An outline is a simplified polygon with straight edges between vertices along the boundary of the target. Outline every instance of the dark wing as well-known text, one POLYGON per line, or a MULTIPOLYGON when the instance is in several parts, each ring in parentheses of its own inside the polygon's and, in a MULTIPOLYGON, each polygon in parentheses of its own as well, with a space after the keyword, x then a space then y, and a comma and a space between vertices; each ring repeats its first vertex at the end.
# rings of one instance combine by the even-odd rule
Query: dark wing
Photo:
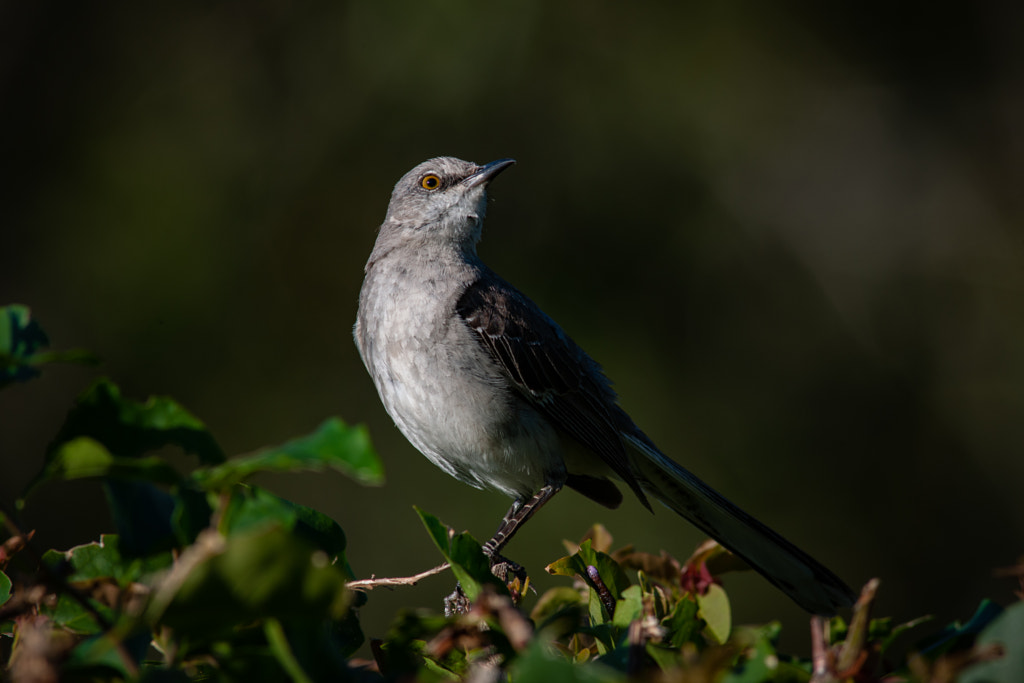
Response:
POLYGON ((490 271, 484 271, 479 279, 467 288, 456 304, 456 312, 477 335, 485 349, 504 371, 515 387, 558 427, 599 455, 623 481, 631 487, 646 507, 650 507, 631 467, 618 426, 626 427, 632 423, 616 404, 616 396, 600 367, 527 297, 490 271))

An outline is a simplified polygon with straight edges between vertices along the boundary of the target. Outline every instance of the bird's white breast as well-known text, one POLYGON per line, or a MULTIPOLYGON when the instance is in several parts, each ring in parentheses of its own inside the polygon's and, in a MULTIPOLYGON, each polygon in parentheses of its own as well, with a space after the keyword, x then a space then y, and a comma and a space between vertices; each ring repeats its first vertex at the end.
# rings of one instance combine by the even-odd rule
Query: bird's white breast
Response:
POLYGON ((458 297, 475 275, 471 267, 453 268, 443 262, 400 266, 387 257, 373 264, 364 282, 356 331, 357 344, 389 415, 410 442, 440 468, 459 479, 479 488, 494 488, 514 497, 529 496, 550 480, 564 477, 561 444, 554 430, 543 417, 516 395, 495 363, 455 311, 458 297), (419 273, 417 283, 407 281, 413 271, 419 273))

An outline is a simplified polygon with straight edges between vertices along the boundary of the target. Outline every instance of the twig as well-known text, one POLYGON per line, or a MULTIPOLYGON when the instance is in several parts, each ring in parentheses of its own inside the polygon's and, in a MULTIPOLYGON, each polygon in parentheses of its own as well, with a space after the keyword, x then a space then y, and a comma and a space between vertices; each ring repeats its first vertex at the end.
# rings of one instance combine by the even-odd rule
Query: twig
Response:
POLYGON ((810 618, 811 628, 812 652, 812 670, 811 683, 835 683, 836 679, 832 674, 833 667, 831 653, 828 648, 825 636, 826 624, 826 619, 821 616, 815 615, 810 618))
POLYGON ((347 582, 347 586, 352 590, 369 591, 379 587, 414 586, 420 581, 431 576, 441 573, 451 566, 446 562, 442 564, 425 571, 409 577, 387 578, 373 578, 347 582))
POLYGON ((835 683, 836 681, 852 679, 858 675, 868 659, 869 653, 866 647, 872 604, 880 583, 878 579, 872 579, 863 588, 855 605, 845 641, 837 651, 829 647, 825 635, 828 622, 824 617, 815 615, 811 619, 812 653, 812 672, 811 683, 835 683))
POLYGON ((627 635, 629 645, 628 656, 627 673, 632 679, 638 676, 644 664, 646 640, 642 619, 635 619, 630 624, 628 628, 627 635))
POLYGON ((861 656, 868 640, 868 634, 872 605, 880 583, 880 579, 874 578, 865 584, 855 605, 845 641, 838 655, 836 663, 836 670, 840 678, 854 677, 858 663, 863 664, 865 657, 861 656))
POLYGON ((174 563, 170 570, 164 574, 155 587, 146 610, 151 619, 159 621, 170 604, 193 570, 201 563, 224 552, 226 544, 225 537, 213 528, 208 527, 199 533, 193 543, 184 550, 174 563))

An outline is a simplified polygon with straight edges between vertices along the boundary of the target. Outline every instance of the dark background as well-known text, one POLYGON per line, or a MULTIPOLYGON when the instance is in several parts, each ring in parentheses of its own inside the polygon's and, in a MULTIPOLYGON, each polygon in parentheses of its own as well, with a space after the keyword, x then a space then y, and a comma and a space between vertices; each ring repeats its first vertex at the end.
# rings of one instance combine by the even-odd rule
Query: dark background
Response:
MULTIPOLYGON (((944 9, 932 3, 650 4, 593 1, 228 3, 66 3, 0 2, 0 300, 29 304, 58 348, 90 348, 105 359, 100 370, 60 367, 0 395, 0 496, 8 505, 40 466, 42 453, 75 395, 102 371, 134 396, 171 394, 205 420, 229 453, 245 452, 308 432, 329 414, 368 424, 387 468, 387 486, 367 490, 336 474, 261 479, 273 491, 328 512, 348 531, 350 563, 361 576, 405 575, 439 561, 411 507, 415 504, 483 540, 509 504, 500 495, 472 490, 436 470, 401 438, 382 409, 349 336, 363 269, 394 182, 414 164, 435 155, 520 161, 495 183, 481 255, 533 298, 606 367, 631 414, 666 451, 858 586, 872 576, 883 578, 879 614, 967 619, 982 596, 1008 602, 1013 586, 991 575, 1023 552, 1024 435, 1024 191, 1024 49, 1020 6, 979 3, 944 9)), ((664 508, 652 516, 632 500, 613 513, 567 491, 546 508, 507 550, 545 587, 543 568, 594 521, 603 521, 621 542, 686 557, 701 536, 664 508)), ((24 517, 46 547, 86 542, 110 528, 98 485, 80 482, 49 487, 31 500, 24 517)), ((807 640, 800 610, 752 574, 726 578, 738 622, 782 618, 798 648, 807 640)), ((380 635, 399 605, 436 607, 453 582, 448 576, 393 593, 375 592, 362 614, 369 635, 380 635)))

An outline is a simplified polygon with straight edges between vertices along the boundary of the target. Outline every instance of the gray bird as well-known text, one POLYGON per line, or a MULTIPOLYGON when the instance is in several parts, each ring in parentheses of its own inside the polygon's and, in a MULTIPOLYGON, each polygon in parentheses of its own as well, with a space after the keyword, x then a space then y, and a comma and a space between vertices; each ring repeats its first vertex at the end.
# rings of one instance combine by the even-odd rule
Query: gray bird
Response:
POLYGON ((519 526, 565 485, 611 509, 623 500, 611 477, 626 483, 649 510, 648 496, 652 496, 734 552, 811 614, 829 615, 853 602, 853 593, 836 575, 766 526, 738 508, 658 449, 621 407, 599 365, 531 300, 491 270, 477 255, 489 181, 515 162, 505 159, 482 165, 442 156, 419 164, 398 181, 365 271, 354 334, 356 345, 389 415, 411 443, 438 467, 468 485, 501 491, 515 500, 495 534, 483 547, 493 562, 519 526))

